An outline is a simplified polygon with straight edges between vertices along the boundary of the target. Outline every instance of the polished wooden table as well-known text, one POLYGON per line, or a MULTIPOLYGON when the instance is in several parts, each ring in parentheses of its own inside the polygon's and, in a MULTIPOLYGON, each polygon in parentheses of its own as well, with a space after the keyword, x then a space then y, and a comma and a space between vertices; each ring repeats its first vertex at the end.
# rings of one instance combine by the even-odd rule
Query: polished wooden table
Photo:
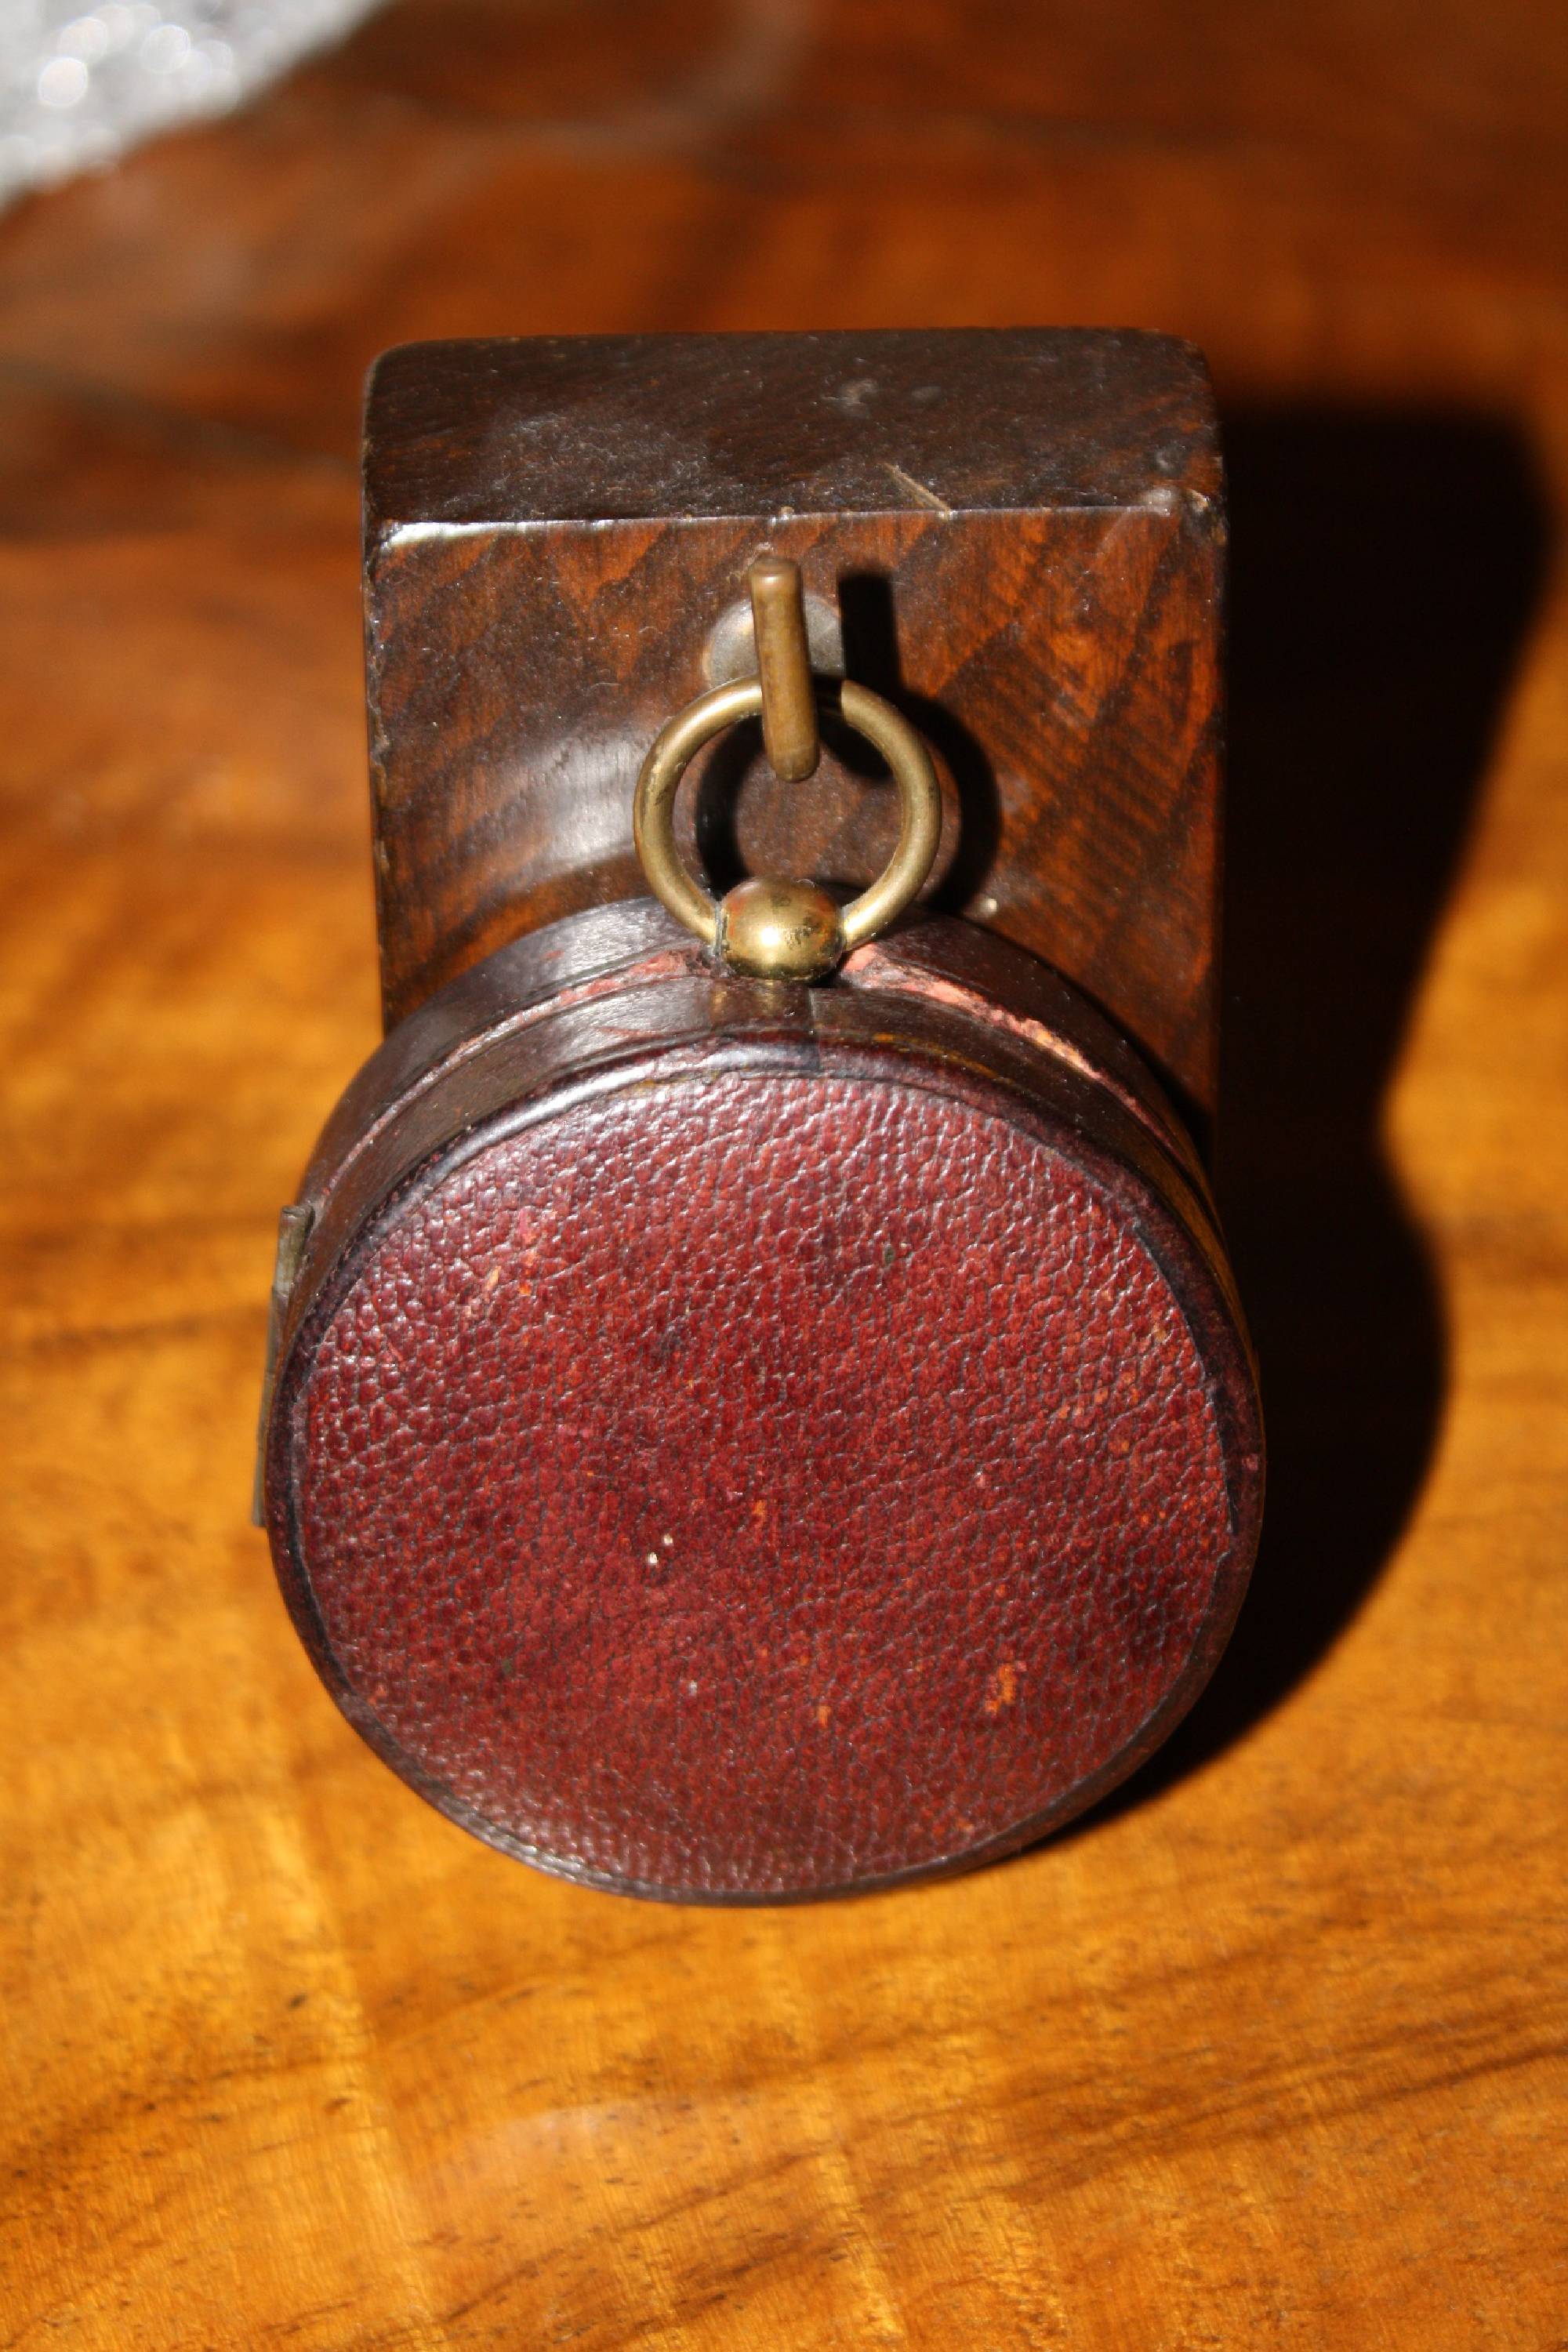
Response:
POLYGON ((1560 12, 1539 0, 1361 7, 703 0, 424 0, 392 11, 246 115, 16 209, 0 227, 0 662, 5 677, 5 1652, 4 2340, 26 2347, 902 2346, 1547 2347, 1568 2326, 1568 615, 1551 520, 1568 487, 1568 76, 1560 12), (369 357, 403 338, 538 330, 1026 321, 1137 322, 1191 333, 1209 350, 1232 423, 1237 567, 1226 1202, 1263 1354, 1275 1448, 1272 1511, 1254 1597, 1227 1664, 1172 1751, 1073 1834, 981 1876, 836 1907, 731 1915, 660 1909, 552 1885, 474 1845, 398 1786, 333 1713, 287 1625, 246 1503, 273 1213, 376 1023, 357 643, 356 401, 369 357))

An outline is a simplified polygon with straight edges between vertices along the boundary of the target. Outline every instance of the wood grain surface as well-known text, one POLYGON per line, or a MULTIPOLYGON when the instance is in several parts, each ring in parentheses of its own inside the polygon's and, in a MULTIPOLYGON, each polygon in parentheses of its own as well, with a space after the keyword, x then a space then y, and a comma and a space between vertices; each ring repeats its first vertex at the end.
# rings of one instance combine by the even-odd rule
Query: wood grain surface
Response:
POLYGON ((1568 2340, 1564 1847, 1568 1706, 1568 607, 1554 530, 1568 479, 1568 68, 1562 12, 1540 0, 1068 0, 1047 9, 870 0, 409 0, 244 116, 18 208, 0 227, 0 661, 5 675, 5 1403, 4 2334, 18 2347, 1553 2347, 1568 2340), (335 1717, 287 1623, 246 1503, 272 1225, 325 1108, 378 1029, 360 684, 355 436, 363 370, 394 341, 448 334, 1022 321, 1152 325, 1206 347, 1229 420, 1236 537, 1225 1194, 1263 1360, 1275 1463, 1268 1533, 1237 1643, 1174 1748, 1068 1838, 972 1879, 805 1913, 683 1914, 549 1884, 483 1850, 413 1800, 335 1717))

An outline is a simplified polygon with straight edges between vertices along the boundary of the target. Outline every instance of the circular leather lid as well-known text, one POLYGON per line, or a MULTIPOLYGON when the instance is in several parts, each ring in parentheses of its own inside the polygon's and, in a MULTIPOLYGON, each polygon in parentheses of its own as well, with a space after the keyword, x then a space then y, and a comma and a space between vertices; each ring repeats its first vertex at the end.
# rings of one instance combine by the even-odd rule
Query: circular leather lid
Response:
POLYGON ((413 1134, 321 1249, 288 1340, 273 1412, 268 1476, 274 1549, 295 1613, 344 1710, 400 1773, 479 1834, 545 1867, 619 1889, 700 1899, 779 1899, 879 1884, 1008 1850, 1093 1801, 1159 1739, 1207 1677, 1240 1599, 1255 1538, 1262 1467, 1250 1371, 1200 1201, 1111 1094, 952 1013, 837 990, 802 1016, 803 991, 739 991, 728 1018, 710 982, 664 974, 614 997, 619 1042, 607 1045, 604 999, 562 1017, 547 1052, 538 1024, 479 1081, 473 1055, 403 1108, 413 1134))

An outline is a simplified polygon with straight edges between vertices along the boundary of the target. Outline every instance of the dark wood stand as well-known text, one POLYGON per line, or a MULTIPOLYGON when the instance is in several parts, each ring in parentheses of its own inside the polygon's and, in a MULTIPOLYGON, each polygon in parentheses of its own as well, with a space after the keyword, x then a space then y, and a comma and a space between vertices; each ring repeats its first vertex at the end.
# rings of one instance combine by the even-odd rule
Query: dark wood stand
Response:
MULTIPOLYGON (((389 1024, 500 943, 562 914, 643 892, 628 823, 637 767, 662 719, 714 679, 752 560, 770 549, 799 561, 818 625, 818 657, 896 701, 923 730, 944 768, 951 813, 930 899, 1029 949, 1097 1000, 1198 1114, 1213 1113, 1215 1078, 1218 655, 1224 529, 1215 418, 1204 363, 1191 346, 1152 333, 1042 331, 580 338, 416 345, 388 353, 372 378, 366 428, 365 560, 371 732, 384 1003, 389 1024)), ((863 884, 886 857, 893 814, 858 746, 835 745, 809 786, 778 784, 752 739, 718 748, 696 798, 701 855, 723 881, 745 865, 863 884)))

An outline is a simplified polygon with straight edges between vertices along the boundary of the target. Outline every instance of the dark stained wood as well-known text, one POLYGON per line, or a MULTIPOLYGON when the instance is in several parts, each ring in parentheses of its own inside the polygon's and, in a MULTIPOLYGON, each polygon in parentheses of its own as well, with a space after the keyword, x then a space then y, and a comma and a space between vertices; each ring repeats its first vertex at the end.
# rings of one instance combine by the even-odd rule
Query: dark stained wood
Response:
MULTIPOLYGON (((367 635, 384 1003, 389 1023, 503 940, 568 911, 645 888, 629 834, 632 787, 661 721, 710 682, 709 640, 765 547, 799 560, 807 589, 840 617, 847 674, 893 697, 925 731, 945 769, 949 813, 932 902, 992 925, 1089 990, 1203 1109, 1213 1111, 1216 1041, 1214 958, 1220 820, 1216 768, 1222 513, 1213 407, 1199 356, 1159 336, 1042 332, 549 340, 404 348, 377 366, 365 426, 367 635)), ((803 789, 771 778, 752 727, 712 752, 695 799, 699 835, 723 887, 742 867, 863 886, 889 855, 897 814, 863 747, 837 731, 819 775, 803 789)))
POLYGON ((1568 2263, 1562 1727, 1568 1718, 1568 619, 1553 520, 1568 509, 1568 56, 1558 0, 1268 0, 690 5, 688 0, 403 0, 250 111, 25 205, 0 222, 0 735, 3 1318, 5 2100, 0 2330, 24 2347, 757 2352, 868 2345, 1540 2350, 1561 2336, 1568 2263), (246 1517, 274 1223, 327 1108, 379 1035, 363 776, 357 440, 364 370, 391 343, 458 335, 1135 321, 1200 343, 1227 413, 1234 541, 1225 1209, 1262 1357, 1272 1445, 1270 1528, 1232 1650, 1176 1748, 1072 1836, 968 1881, 787 1915, 655 1912, 519 1872, 413 1802, 324 1703, 246 1517))

